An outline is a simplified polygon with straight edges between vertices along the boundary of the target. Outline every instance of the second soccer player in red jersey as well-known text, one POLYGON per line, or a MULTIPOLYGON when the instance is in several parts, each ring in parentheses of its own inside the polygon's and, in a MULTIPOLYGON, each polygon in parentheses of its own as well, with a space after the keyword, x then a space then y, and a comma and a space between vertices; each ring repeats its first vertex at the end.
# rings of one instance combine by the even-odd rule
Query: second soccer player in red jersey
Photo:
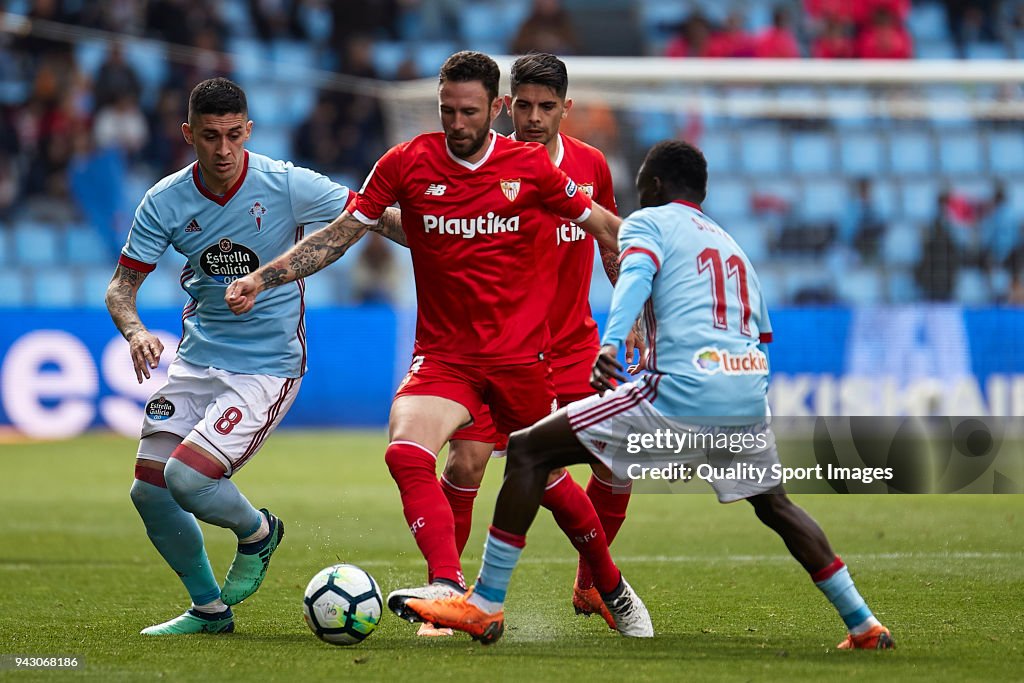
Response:
MULTIPOLYGON (((567 98, 568 78, 565 64, 553 54, 534 53, 520 57, 513 63, 510 76, 511 94, 504 98, 513 121, 515 140, 543 143, 552 162, 573 179, 579 187, 601 205, 615 212, 615 202, 610 170, 604 155, 597 149, 577 139, 560 133, 560 126, 574 102, 567 98)), ((549 275, 557 278, 557 289, 548 316, 552 339, 550 358, 559 407, 596 393, 590 385, 590 370, 599 350, 598 328, 591 314, 589 294, 594 258, 595 239, 574 223, 554 213, 546 218, 551 223, 550 247, 555 247, 557 266, 549 275)), ((610 544, 622 525, 629 499, 630 485, 617 485, 608 469, 596 463, 585 493, 564 468, 552 473, 541 505, 551 510, 557 523, 570 539, 588 539, 598 520, 610 544), (580 499, 589 496, 599 520, 589 517, 580 499)), ((506 436, 498 433, 485 406, 474 417, 474 424, 454 434, 440 485, 453 509, 457 548, 461 554, 470 533, 473 503, 492 451, 501 455, 506 436)), ((579 614, 600 613, 612 629, 615 625, 593 583, 588 564, 581 555, 573 595, 573 606, 579 614)), ((601 247, 602 260, 613 285, 618 271, 618 252, 601 247)), ((421 628, 421 635, 435 635, 434 631, 421 628)), ((632 349, 627 346, 627 358, 632 358, 632 349)))
MULTIPOLYGON (((385 461, 401 493, 405 517, 428 566, 428 586, 393 591, 388 598, 389 608, 404 619, 420 620, 405 604, 411 598, 435 599, 459 595, 465 586, 454 538, 454 518, 436 475, 436 454, 458 428, 468 424, 486 399, 498 430, 508 434, 549 415, 556 400, 547 356, 550 346, 547 318, 555 279, 541 276, 556 267, 547 214, 566 216, 614 250, 620 218, 593 202, 565 173, 552 164, 543 145, 504 139, 490 128, 503 103, 498 97, 499 68, 491 58, 477 52, 459 52, 447 59, 440 72, 439 107, 443 133, 424 134, 391 149, 378 161, 354 203, 336 221, 253 273, 233 283, 225 297, 233 311, 244 314, 260 291, 312 274, 337 259, 347 245, 378 220, 388 206, 398 202, 413 261, 419 303, 414 361, 393 402, 385 461)), ((603 595, 620 591, 624 583, 607 550, 603 529, 597 524, 594 541, 581 548, 593 573, 595 586, 603 595)), ((589 515, 597 515, 588 499, 589 515)))

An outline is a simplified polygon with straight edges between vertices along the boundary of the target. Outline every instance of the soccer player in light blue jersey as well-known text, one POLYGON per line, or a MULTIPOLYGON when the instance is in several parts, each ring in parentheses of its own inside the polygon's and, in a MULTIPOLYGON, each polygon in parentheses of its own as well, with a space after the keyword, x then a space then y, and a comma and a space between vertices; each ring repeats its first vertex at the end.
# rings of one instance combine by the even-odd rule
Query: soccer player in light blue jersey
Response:
MULTIPOLYGON (((874 616, 858 592, 846 568, 815 521, 788 498, 778 477, 756 475, 754 466, 768 472, 779 461, 768 419, 768 358, 764 345, 771 340, 771 328, 757 275, 746 256, 729 235, 701 210, 707 183, 707 163, 699 150, 683 141, 667 141, 652 147, 638 175, 637 187, 642 208, 623 222, 619 235, 621 269, 601 347, 592 372, 592 386, 605 393, 578 401, 510 437, 505 481, 500 491, 479 577, 471 592, 457 598, 409 601, 408 606, 433 624, 466 631, 486 644, 500 637, 504 627, 503 604, 512 572, 525 545, 525 535, 536 514, 551 469, 598 460, 623 479, 637 459, 628 457, 631 437, 667 430, 678 435, 709 436, 713 439, 692 438, 684 448, 654 446, 652 454, 667 462, 724 466, 739 463, 736 478, 711 482, 721 503, 747 499, 762 522, 775 531, 840 614, 849 632, 839 649, 887 649, 893 646, 891 634, 874 616), (632 323, 643 308, 649 337, 648 376, 627 384, 617 357, 632 323)), ((603 596, 623 635, 650 636, 654 633, 647 610, 626 583, 620 592, 603 596)))
MULTIPOLYGON (((164 384, 146 404, 131 496, 153 544, 184 584, 193 604, 182 616, 142 630, 145 635, 230 632, 235 628, 231 607, 257 591, 285 529, 281 521, 265 509, 255 510, 230 478, 255 455, 292 405, 306 370, 306 355, 302 281, 270 291, 246 316, 236 317, 223 301, 227 285, 279 255, 302 238, 305 224, 329 222, 342 213, 351 196, 349 190, 314 172, 244 150, 254 125, 247 117, 246 95, 238 85, 221 77, 199 83, 191 92, 183 137, 194 148, 198 161, 158 182, 144 195, 106 295, 106 304, 116 326, 128 342, 138 382, 149 379, 164 350, 161 342, 141 321, 136 304, 137 290, 169 246, 186 257, 180 280, 187 298, 182 315, 182 338, 164 384), (222 588, 215 579, 197 520, 232 530, 238 539, 238 551, 222 588)), ((342 252, 360 236, 332 247, 342 252)))

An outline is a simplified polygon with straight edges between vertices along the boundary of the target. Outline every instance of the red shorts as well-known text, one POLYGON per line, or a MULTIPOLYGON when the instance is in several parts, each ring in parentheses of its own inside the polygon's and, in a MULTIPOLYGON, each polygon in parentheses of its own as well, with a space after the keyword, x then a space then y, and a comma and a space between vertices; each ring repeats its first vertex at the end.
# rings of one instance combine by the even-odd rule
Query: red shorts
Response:
POLYGON ((396 397, 408 395, 423 395, 443 397, 460 403, 474 416, 478 415, 485 404, 490 406, 490 418, 501 433, 509 433, 531 425, 554 411, 556 402, 548 360, 527 364, 487 366, 456 364, 415 355, 408 373, 399 386, 396 397))
MULTIPOLYGON (((594 395, 596 391, 590 386, 590 376, 593 363, 593 359, 585 359, 572 364, 553 369, 552 372, 558 407, 562 407, 572 402, 594 395)), ((472 412, 473 424, 459 430, 452 436, 452 440, 465 440, 496 444, 494 450, 503 451, 507 447, 508 432, 502 432, 495 425, 487 404, 482 403, 477 411, 472 412)))
POLYGON ((553 368, 552 371, 559 408, 575 401, 592 396, 597 393, 590 385, 591 373, 598 351, 595 347, 593 353, 571 364, 553 368))

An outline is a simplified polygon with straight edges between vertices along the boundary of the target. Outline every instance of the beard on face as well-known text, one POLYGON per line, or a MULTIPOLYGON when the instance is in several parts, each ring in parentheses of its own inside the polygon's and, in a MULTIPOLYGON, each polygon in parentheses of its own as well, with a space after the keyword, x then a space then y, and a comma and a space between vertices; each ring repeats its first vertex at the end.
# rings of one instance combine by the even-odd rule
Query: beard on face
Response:
POLYGON ((474 137, 464 137, 460 139, 453 140, 450 135, 448 138, 449 145, 456 154, 463 158, 472 156, 478 152, 483 146, 487 140, 490 133, 490 126, 488 125, 482 129, 478 135, 474 137), (461 147, 468 147, 464 152, 457 151, 461 147))

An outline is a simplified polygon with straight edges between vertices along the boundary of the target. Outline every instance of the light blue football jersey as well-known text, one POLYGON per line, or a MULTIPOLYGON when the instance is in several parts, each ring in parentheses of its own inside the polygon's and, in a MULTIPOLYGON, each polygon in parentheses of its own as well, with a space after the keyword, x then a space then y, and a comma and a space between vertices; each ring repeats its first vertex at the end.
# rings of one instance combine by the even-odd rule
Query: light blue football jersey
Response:
MULTIPOLYGON (((656 408, 667 416, 745 417, 753 420, 767 416, 768 358, 759 345, 771 340, 771 326, 757 275, 744 252, 726 231, 693 204, 673 202, 666 205, 638 210, 626 219, 620 229, 619 240, 624 268, 632 258, 649 259, 655 266, 647 269, 651 290, 643 312, 648 331, 650 374, 641 379, 656 408)), ((609 333, 615 319, 627 314, 613 310, 609 322, 609 333)))
POLYGON ((302 237, 304 225, 331 221, 341 214, 350 198, 348 189, 311 170, 245 151, 244 171, 235 185, 220 197, 203 186, 197 162, 161 180, 148 191, 138 208, 119 263, 149 273, 169 245, 187 258, 181 273, 181 284, 189 298, 183 310, 183 335, 177 354, 189 363, 244 374, 258 374, 294 378, 306 372, 306 352, 302 280, 262 292, 251 312, 236 317, 223 301, 227 285, 285 252, 302 237))

